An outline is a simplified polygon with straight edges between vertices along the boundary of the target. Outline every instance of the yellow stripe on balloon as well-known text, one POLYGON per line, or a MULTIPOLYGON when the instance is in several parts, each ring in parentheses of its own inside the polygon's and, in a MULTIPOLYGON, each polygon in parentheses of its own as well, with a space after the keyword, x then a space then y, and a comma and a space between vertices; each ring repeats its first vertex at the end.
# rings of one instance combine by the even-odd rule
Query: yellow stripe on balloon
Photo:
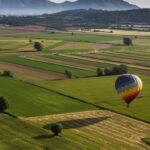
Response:
POLYGON ((121 97, 128 96, 126 95, 131 95, 136 92, 140 91, 139 88, 141 89, 141 85, 140 88, 138 84, 137 86, 134 87, 124 91, 121 93, 120 94, 121 97))

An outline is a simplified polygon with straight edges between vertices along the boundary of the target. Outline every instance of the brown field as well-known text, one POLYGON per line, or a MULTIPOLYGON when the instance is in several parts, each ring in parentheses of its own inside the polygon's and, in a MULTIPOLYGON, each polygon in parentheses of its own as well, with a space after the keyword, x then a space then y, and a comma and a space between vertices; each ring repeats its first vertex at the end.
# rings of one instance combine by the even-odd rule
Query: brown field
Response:
POLYGON ((68 42, 64 44, 53 49, 54 50, 60 50, 69 49, 71 47, 75 46, 79 44, 79 42, 68 42))
POLYGON ((91 49, 100 49, 107 48, 111 47, 111 44, 107 44, 99 43, 93 43, 88 46, 90 50, 91 49))
POLYGON ((50 80, 63 79, 66 77, 62 74, 49 71, 42 70, 40 69, 36 69, 34 68, 21 65, 15 64, 4 62, 0 62, 0 70, 7 70, 11 71, 16 78, 19 79, 26 81, 37 81, 50 80))
MULTIPOLYGON (((125 144, 130 146, 134 149, 139 150, 148 150, 149 148, 148 146, 143 143, 142 144, 141 138, 144 138, 150 131, 150 125, 146 123, 124 116, 119 114, 104 110, 98 110, 94 111, 89 111, 73 113, 63 114, 54 115, 42 116, 23 118, 22 119, 43 125, 48 127, 48 123, 57 122, 61 122, 66 130, 68 130, 71 132, 72 138, 75 138, 77 142, 78 140, 76 139, 80 139, 80 144, 85 144, 90 145, 87 143, 94 140, 95 142, 95 147, 91 147, 96 150, 96 145, 98 142, 100 147, 101 145, 102 140, 106 145, 102 148, 105 149, 112 149, 114 150, 114 147, 110 147, 115 143, 112 142, 118 141, 121 145, 125 144), (108 139, 106 140, 102 139, 104 138, 108 139), (111 141, 108 140, 113 140, 111 141)), ((122 145, 122 150, 124 149, 122 145)))
POLYGON ((44 31, 45 31, 45 27, 44 26, 34 25, 19 26, 15 27, 15 26, 4 25, 0 25, 1 30, 2 29, 6 29, 6 31, 4 32, 0 32, 0 35, 10 35, 21 34, 25 34, 38 33, 44 31), (8 32, 7 30, 8 28, 8 32))
POLYGON ((54 50, 66 50, 66 49, 70 50, 68 49, 72 50, 73 48, 73 50, 78 49, 86 49, 90 50, 99 49, 103 49, 111 47, 111 44, 99 43, 87 43, 81 42, 83 43, 79 42, 68 42, 64 44, 53 49, 54 50))

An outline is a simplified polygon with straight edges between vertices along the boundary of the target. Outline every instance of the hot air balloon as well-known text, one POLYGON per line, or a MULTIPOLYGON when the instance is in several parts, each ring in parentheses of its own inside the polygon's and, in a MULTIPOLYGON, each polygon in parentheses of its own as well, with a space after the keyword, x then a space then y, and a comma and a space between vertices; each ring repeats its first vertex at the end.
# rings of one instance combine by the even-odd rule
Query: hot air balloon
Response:
POLYGON ((128 107, 130 103, 139 95, 141 91, 143 86, 142 83, 141 79, 138 76, 130 74, 125 74, 120 76, 119 76, 116 81, 115 86, 116 90, 118 93, 127 104, 128 107))

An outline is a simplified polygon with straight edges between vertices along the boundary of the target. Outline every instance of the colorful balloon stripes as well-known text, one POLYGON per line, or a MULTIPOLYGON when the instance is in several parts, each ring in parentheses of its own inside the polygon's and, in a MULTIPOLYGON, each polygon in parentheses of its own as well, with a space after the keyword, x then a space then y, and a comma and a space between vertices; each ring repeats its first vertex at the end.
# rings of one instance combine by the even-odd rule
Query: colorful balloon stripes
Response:
POLYGON ((125 74, 120 76, 119 76, 117 80, 116 79, 115 87, 118 93, 127 104, 129 104, 139 95, 141 91, 143 86, 142 83, 141 79, 138 76, 130 74, 125 74))

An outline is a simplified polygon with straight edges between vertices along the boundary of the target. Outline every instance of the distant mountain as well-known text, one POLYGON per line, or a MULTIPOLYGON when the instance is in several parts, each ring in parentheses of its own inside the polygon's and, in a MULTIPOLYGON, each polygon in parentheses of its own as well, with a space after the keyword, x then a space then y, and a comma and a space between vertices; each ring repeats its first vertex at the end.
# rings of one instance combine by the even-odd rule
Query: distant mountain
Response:
POLYGON ((82 10, 71 10, 57 13, 49 15, 48 14, 37 16, 28 16, 24 17, 10 16, 6 16, 0 17, 0 24, 19 25, 43 25, 45 26, 59 29, 65 27, 100 27, 100 26, 104 27, 116 24, 116 25, 123 24, 123 25, 134 24, 138 25, 143 24, 150 24, 150 9, 142 9, 123 11, 106 11, 90 9, 88 10, 80 9, 82 10))
POLYGON ((130 4, 129 3, 122 0, 78 0, 74 2, 71 2, 67 1, 59 5, 65 10, 72 9, 90 9, 90 8, 94 9, 109 10, 124 10, 137 9, 138 7, 134 5, 130 4))
POLYGON ((92 9, 111 10, 125 10, 136 9, 140 8, 136 6, 122 0, 78 0, 74 2, 71 2, 67 1, 63 3, 55 3, 48 0, 0 0, 0 10, 1 8, 0 14, 17 15, 30 15, 48 13, 54 13, 67 10, 78 9, 88 9, 92 8, 92 9))

